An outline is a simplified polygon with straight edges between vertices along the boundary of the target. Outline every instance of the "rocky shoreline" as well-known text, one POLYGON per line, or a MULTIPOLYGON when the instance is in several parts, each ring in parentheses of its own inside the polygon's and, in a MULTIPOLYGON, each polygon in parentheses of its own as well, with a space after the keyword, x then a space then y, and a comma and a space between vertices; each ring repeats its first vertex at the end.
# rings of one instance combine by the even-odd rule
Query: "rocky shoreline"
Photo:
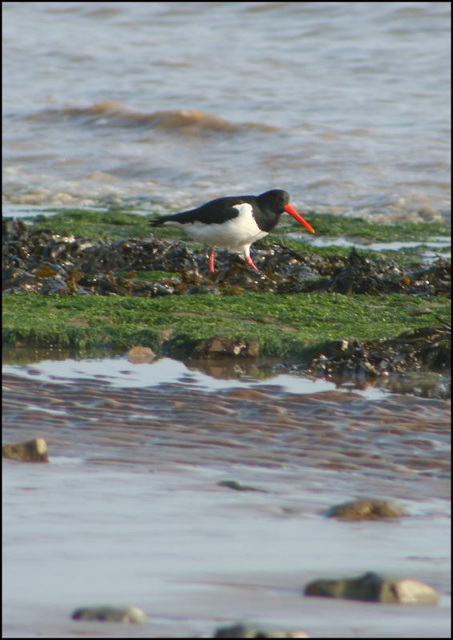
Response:
MULTIPOLYGON (((244 359, 270 355, 293 356, 290 365, 298 371, 332 379, 379 379, 391 375, 423 371, 446 375, 451 365, 450 324, 447 319, 450 302, 451 260, 440 256, 432 263, 404 259, 396 251, 393 261, 386 254, 356 250, 310 251, 297 250, 289 240, 257 243, 255 259, 260 271, 255 273, 229 252, 218 252, 218 273, 209 274, 205 251, 182 241, 150 237, 146 239, 121 239, 81 237, 56 233, 39 222, 29 225, 16 218, 3 220, 3 289, 8 309, 18 307, 17 316, 33 315, 19 308, 26 295, 47 300, 40 314, 56 313, 52 326, 57 327, 64 306, 72 309, 71 320, 44 337, 19 330, 16 318, 5 314, 4 344, 11 347, 29 344, 37 347, 70 346, 83 356, 83 344, 102 349, 142 346, 152 347, 156 353, 179 357, 244 359), (115 300, 151 300, 144 313, 158 309, 152 300, 172 300, 162 312, 169 319, 149 317, 146 331, 137 331, 123 311, 131 305, 118 305, 114 314, 124 314, 121 338, 113 335, 116 319, 105 335, 86 314, 89 307, 87 300, 99 301, 98 315, 109 316, 104 301, 115 300), (209 330, 205 308, 214 308, 220 300, 243 302, 243 311, 238 315, 237 307, 219 307, 218 317, 209 330), (388 329, 391 308, 412 303, 417 306, 400 307, 399 324, 392 330, 388 329), (388 309, 377 317, 370 317, 370 327, 364 329, 369 311, 386 303, 388 309), (248 299, 249 295, 262 295, 263 322, 253 312, 257 299, 248 299), (285 323, 275 317, 277 299, 279 306, 287 305, 285 323), (308 310, 303 318, 295 316, 298 300, 308 310), (308 322, 313 333, 302 332, 302 342, 295 333, 308 322), (329 332, 334 325, 339 339, 329 340, 329 332), (338 296, 344 300, 341 319, 338 296), (76 298, 86 301, 76 309, 76 298), (319 327, 312 321, 318 314, 319 327), (185 303, 190 298, 190 309, 185 303)), ((40 305, 33 303, 36 314, 40 305)))

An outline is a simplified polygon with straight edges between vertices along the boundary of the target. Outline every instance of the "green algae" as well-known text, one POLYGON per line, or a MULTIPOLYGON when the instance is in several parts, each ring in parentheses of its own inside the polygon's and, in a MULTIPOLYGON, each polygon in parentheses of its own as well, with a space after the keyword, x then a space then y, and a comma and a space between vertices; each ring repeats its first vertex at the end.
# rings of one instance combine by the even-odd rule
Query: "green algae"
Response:
MULTIPOLYGON (((282 295, 269 293, 220 296, 204 294, 146 298, 111 296, 38 295, 29 293, 4 294, 3 321, 3 344, 10 348, 28 347, 73 353, 79 356, 124 350, 138 344, 152 347, 155 351, 178 357, 187 357, 195 354, 200 345, 215 336, 259 346, 261 356, 303 357, 331 340, 369 340, 394 337, 402 332, 435 325, 450 318, 450 301, 444 298, 395 295, 370 296, 317 293, 282 295)), ((187 239, 180 230, 162 228, 152 229, 149 224, 150 216, 121 209, 102 211, 65 208, 30 217, 27 222, 36 228, 47 229, 56 234, 92 240, 115 241, 153 237, 187 239)), ((434 237, 449 236, 450 226, 437 223, 411 223, 387 225, 363 219, 303 211, 304 215, 316 229, 317 237, 344 237, 357 242, 425 242, 434 237)), ((300 227, 286 215, 275 231, 253 246, 257 249, 278 243, 302 254, 317 254, 324 258, 349 255, 351 247, 305 245, 286 233, 300 232, 300 227)), ((365 245, 360 254, 384 261, 394 260, 402 264, 419 263, 422 247, 374 252, 365 245)), ((119 272, 114 275, 142 281, 159 282, 178 273, 165 271, 119 272)))
MULTIPOLYGON (((49 215, 41 214, 23 219, 31 224, 64 235, 71 235, 92 240, 115 240, 135 238, 145 238, 152 235, 159 238, 178 238, 187 239, 187 235, 182 231, 165 227, 150 228, 149 221, 156 214, 152 212, 133 213, 123 209, 100 211, 67 208, 62 210, 54 209, 48 211, 49 215)), ((334 238, 343 237, 375 242, 406 241, 426 241, 435 236, 450 237, 450 226, 443 223, 403 223, 395 225, 379 223, 357 217, 345 217, 333 214, 304 212, 303 214, 316 230, 316 236, 334 238)), ((287 231, 300 231, 301 226, 287 217, 281 219, 280 225, 266 239, 266 243, 271 242, 287 231)))
MULTIPOLYGON (((144 239, 151 236, 149 217, 126 211, 121 209, 117 210, 98 211, 83 209, 68 209, 60 210, 49 210, 49 215, 42 214, 23 218, 28 223, 41 229, 47 229, 57 234, 65 236, 83 237, 85 239, 94 241, 99 240, 126 240, 132 238, 144 239)), ((159 237, 164 238, 179 237, 178 230, 166 228, 159 231, 159 237)))
MULTIPOLYGON (((374 242, 383 242, 402 241, 407 242, 427 240, 432 237, 437 236, 449 237, 451 227, 445 223, 408 223, 386 224, 379 222, 373 222, 371 217, 367 219, 359 217, 350 217, 325 213, 316 213, 304 212, 304 216, 309 220, 319 236, 354 238, 374 242)), ((300 225, 291 220, 290 223, 292 230, 300 230, 300 225)))
POLYGON ((289 295, 262 294, 175 296, 152 298, 126 298, 114 296, 41 296, 34 294, 5 294, 3 302, 3 343, 9 347, 27 345, 51 350, 70 349, 81 355, 92 355, 100 352, 126 350, 135 345, 149 346, 155 351, 178 357, 188 357, 195 353, 200 344, 214 336, 220 336, 226 339, 258 344, 261 355, 272 356, 302 357, 327 341, 348 339, 367 340, 393 337, 404 331, 430 326, 449 320, 450 310, 449 300, 437 297, 418 298, 404 295, 390 295, 374 298, 369 296, 312 293, 289 295))

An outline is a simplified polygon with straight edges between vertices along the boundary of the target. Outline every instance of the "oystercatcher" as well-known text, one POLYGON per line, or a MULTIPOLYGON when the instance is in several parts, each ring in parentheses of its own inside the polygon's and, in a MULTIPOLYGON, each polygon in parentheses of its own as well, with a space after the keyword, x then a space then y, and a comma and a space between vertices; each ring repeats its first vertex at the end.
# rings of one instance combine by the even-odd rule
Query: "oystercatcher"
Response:
POLYGON ((252 268, 258 270, 250 255, 250 248, 251 244, 267 235, 277 224, 281 214, 285 211, 314 234, 315 230, 311 226, 289 203, 289 195, 286 191, 275 189, 256 196, 223 197, 208 202, 195 209, 170 215, 165 215, 151 221, 151 226, 170 225, 184 229, 189 235, 198 241, 205 242, 211 247, 209 253, 209 271, 215 273, 214 263, 215 251, 214 247, 220 247, 243 253, 246 264, 252 268))

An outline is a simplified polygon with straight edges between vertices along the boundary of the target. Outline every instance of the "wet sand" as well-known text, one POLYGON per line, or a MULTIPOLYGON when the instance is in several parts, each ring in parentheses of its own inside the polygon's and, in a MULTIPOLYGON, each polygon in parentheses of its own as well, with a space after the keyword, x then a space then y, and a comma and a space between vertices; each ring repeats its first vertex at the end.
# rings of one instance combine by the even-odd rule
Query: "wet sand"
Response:
POLYGON ((51 464, 36 465, 4 461, 4 622, 4 637, 45 635, 111 637, 174 637, 210 635, 218 625, 244 620, 284 628, 304 629, 313 637, 449 637, 449 585, 450 406, 448 401, 390 394, 370 399, 355 391, 330 390, 310 393, 291 392, 268 382, 251 387, 237 382, 211 391, 194 383, 193 377, 151 386, 114 386, 104 377, 52 381, 7 372, 3 381, 3 441, 17 443, 41 435, 49 444, 51 464), (316 577, 354 575, 371 570, 421 579, 440 591, 440 606, 413 608, 301 597, 304 584, 316 577), (324 518, 321 513, 331 505, 353 497, 385 497, 402 503, 411 517, 392 522, 346 523, 324 518), (76 607, 95 604, 136 605, 150 616, 150 624, 142 627, 70 621, 69 616, 76 607), (216 483, 230 479, 259 488, 261 492, 237 492, 216 483))

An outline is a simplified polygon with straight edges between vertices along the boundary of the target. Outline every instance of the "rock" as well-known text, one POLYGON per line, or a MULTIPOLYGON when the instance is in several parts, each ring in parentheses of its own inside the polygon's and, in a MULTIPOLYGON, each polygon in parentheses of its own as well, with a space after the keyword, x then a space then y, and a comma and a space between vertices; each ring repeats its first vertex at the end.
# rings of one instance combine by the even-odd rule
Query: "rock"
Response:
POLYGON ((89 607, 76 609, 70 617, 74 620, 97 621, 110 622, 133 623, 145 623, 148 619, 145 613, 138 608, 133 606, 126 608, 103 606, 98 606, 96 607, 89 607))
POLYGON ((245 357, 243 356, 256 357, 259 355, 259 344, 257 340, 252 339, 246 342, 231 339, 219 336, 215 336, 207 340, 197 347, 197 354, 201 357, 205 358, 222 356, 245 357))
POLYGON ((3 446, 2 450, 4 458, 27 462, 48 462, 48 452, 47 445, 44 439, 40 438, 35 439, 25 443, 11 444, 7 444, 3 446))
POLYGON ((395 502, 384 500, 367 499, 365 500, 357 500, 343 503, 334 506, 327 510, 325 514, 328 517, 333 517, 350 521, 371 520, 377 520, 389 518, 397 518, 406 515, 404 508, 395 502))
POLYGON ((239 623, 232 625, 217 628, 214 638, 305 638, 309 637, 306 632, 295 630, 290 631, 269 629, 264 629, 246 624, 239 623))
POLYGON ((66 294, 70 292, 68 286, 61 277, 57 277, 53 278, 47 277, 44 281, 40 289, 39 288, 39 293, 43 295, 60 294, 66 294))
POLYGON ((128 358, 131 363, 136 364, 148 363, 155 359, 156 355, 151 348, 142 346, 134 346, 129 350, 128 354, 128 358))
POLYGON ((435 590, 426 584, 410 578, 386 578, 373 572, 369 572, 355 578, 319 580, 309 583, 305 588, 303 595, 386 603, 429 605, 437 604, 439 597, 435 590))
POLYGON ((430 605, 434 605, 438 603, 439 597, 436 591, 431 587, 419 581, 409 578, 403 578, 393 581, 389 580, 384 583, 384 587, 389 588, 391 592, 388 596, 385 592, 385 602, 397 602, 401 604, 430 605))
POLYGON ((311 373, 355 379, 359 378, 378 377, 395 373, 405 374, 409 371, 424 370, 429 369, 439 372, 446 372, 450 370, 451 360, 451 327, 445 323, 439 325, 404 332, 394 338, 362 341, 334 341, 323 346, 322 352, 315 353, 310 362, 307 371, 311 373))
POLYGON ((232 480, 224 480, 226 481, 221 481, 217 483, 218 486, 225 487, 238 491, 249 491, 256 492, 269 493, 265 489, 256 488, 250 485, 243 485, 236 481, 232 480))

